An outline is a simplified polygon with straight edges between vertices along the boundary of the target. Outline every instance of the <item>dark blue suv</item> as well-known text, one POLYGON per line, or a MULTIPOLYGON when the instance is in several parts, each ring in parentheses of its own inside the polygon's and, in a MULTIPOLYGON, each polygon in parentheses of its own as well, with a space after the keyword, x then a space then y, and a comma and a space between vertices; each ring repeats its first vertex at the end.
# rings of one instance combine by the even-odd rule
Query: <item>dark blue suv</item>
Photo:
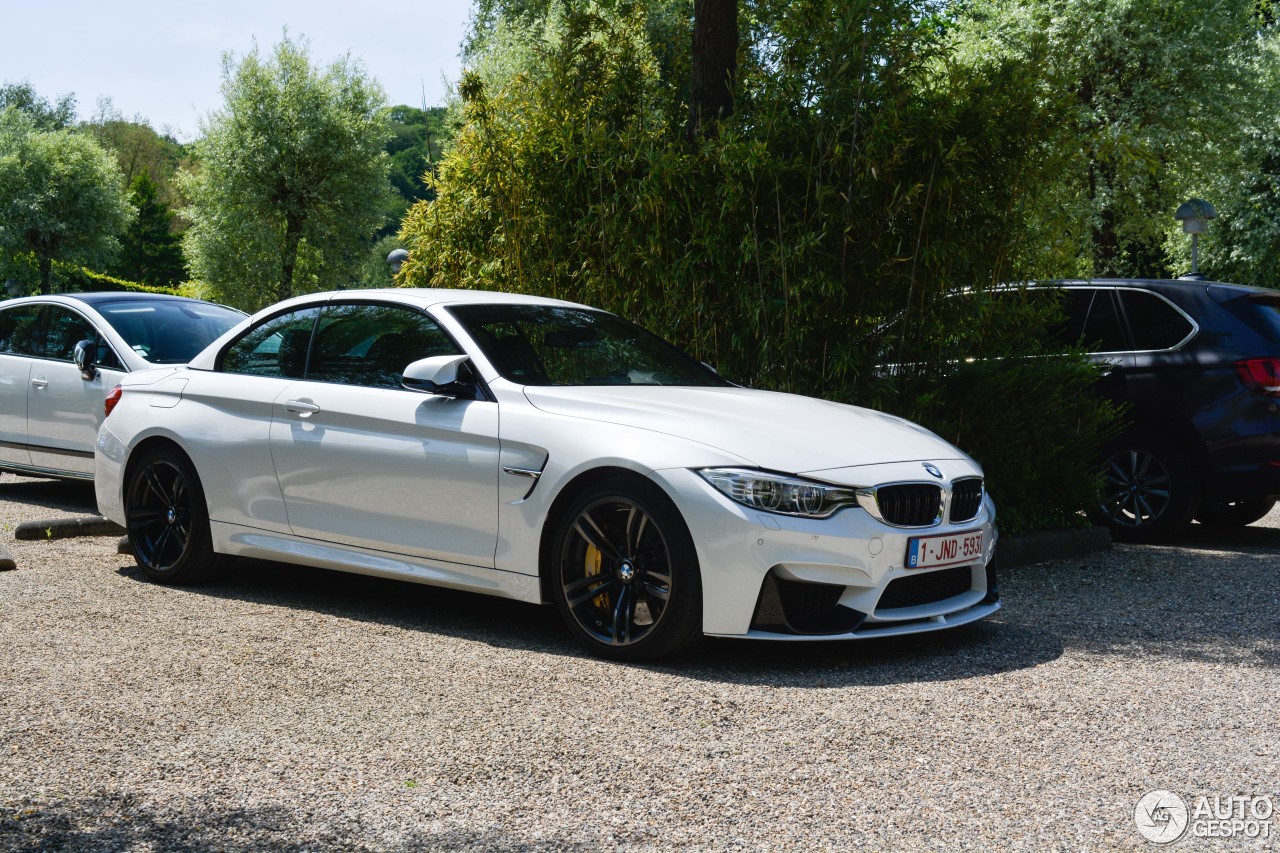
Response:
POLYGON ((1102 503, 1090 513, 1096 521, 1109 527, 1116 538, 1128 541, 1159 541, 1177 534, 1194 518, 1211 526, 1244 526, 1265 516, 1280 497, 1280 291, 1187 278, 1174 280, 1106 279, 1052 283, 1063 291, 1066 313, 1065 340, 1081 342, 1112 368, 1099 383, 1098 392, 1128 407, 1126 431, 1102 449, 1104 481, 1102 503))

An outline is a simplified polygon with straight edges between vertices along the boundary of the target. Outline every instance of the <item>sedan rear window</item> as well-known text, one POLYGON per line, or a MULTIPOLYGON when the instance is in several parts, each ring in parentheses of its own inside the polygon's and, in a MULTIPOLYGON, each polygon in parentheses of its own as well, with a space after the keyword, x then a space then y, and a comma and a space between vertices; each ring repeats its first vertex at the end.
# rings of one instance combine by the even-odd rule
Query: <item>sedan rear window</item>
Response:
POLYGON ((542 305, 473 305, 450 308, 503 378, 525 385, 548 386, 645 385, 722 386, 729 384, 715 373, 659 337, 611 314, 587 309, 542 305))
POLYGON ((185 364, 222 334, 244 318, 242 313, 220 305, 195 301, 124 300, 102 303, 94 306, 134 352, 153 364, 185 364))

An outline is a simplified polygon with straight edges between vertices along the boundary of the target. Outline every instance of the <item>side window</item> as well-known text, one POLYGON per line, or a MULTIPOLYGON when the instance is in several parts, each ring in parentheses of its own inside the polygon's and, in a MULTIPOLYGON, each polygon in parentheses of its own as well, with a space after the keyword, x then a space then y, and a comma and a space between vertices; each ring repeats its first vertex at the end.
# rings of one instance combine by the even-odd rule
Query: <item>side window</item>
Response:
POLYGON ((1125 290, 1120 292, 1125 311, 1134 340, 1136 350, 1141 351, 1168 349, 1179 344, 1195 329, 1184 315, 1163 299, 1151 293, 1131 290, 1125 290))
POLYGON ((432 319, 407 307, 373 304, 328 305, 319 321, 307 376, 307 380, 374 387, 400 389, 403 369, 413 361, 433 356, 462 354, 460 350, 432 319))
POLYGON ((1084 325, 1095 291, 1091 288, 1067 288, 1062 290, 1062 299, 1063 319, 1050 332, 1053 341, 1061 347, 1072 347, 1080 343, 1083 333, 1084 325))
POLYGON ((285 378, 302 378, 305 372, 307 351, 315 321, 322 309, 318 307, 309 307, 273 317, 257 325, 228 345, 219 358, 218 369, 224 372, 285 378))
POLYGON ((0 353, 24 355, 36 355, 38 346, 37 336, 41 306, 37 304, 27 304, 0 311, 0 353))
POLYGON ((1083 329, 1082 342, 1092 352, 1117 352, 1130 350, 1115 302, 1112 290, 1100 289, 1094 292, 1094 297, 1083 329))
POLYGON ((104 338, 89 320, 73 310, 60 306, 48 306, 43 354, 46 358, 68 362, 74 361, 74 350, 77 343, 83 340, 91 341, 94 347, 94 363, 100 367, 111 369, 122 369, 121 362, 104 338))

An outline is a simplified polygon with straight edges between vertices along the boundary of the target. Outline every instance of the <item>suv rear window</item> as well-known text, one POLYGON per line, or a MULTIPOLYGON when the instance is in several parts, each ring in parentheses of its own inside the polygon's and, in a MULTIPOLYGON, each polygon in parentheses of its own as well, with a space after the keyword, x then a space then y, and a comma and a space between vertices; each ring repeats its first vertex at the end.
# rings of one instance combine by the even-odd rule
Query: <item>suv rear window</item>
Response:
POLYGON ((1268 341, 1280 344, 1280 295, 1250 294, 1223 303, 1225 307, 1268 341))
POLYGON ((1181 312, 1162 298, 1154 294, 1135 290, 1120 290, 1120 295, 1133 337, 1136 351, 1145 351, 1170 349, 1184 341, 1194 330, 1194 326, 1181 312))

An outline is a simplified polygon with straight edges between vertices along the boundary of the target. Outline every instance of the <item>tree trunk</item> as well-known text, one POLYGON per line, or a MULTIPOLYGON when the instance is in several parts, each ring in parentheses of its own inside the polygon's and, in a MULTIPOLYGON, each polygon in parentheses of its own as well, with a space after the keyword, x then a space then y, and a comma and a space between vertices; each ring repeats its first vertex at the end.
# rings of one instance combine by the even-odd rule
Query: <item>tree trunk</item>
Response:
POLYGON ((281 280, 277 290, 277 301, 281 301, 292 297, 295 270, 302 232, 303 221, 301 217, 291 216, 286 219, 285 241, 281 280))
POLYGON ((699 134, 706 136, 714 133, 718 121, 732 115, 734 110, 733 93, 737 69, 738 29, 738 0, 695 0, 692 48, 692 82, 689 119, 687 129, 688 139, 693 140, 699 134))
POLYGON ((1094 263, 1093 275, 1098 276, 1113 276, 1122 274, 1118 268, 1120 264, 1115 212, 1109 204, 1101 210, 1096 210, 1100 194, 1109 193, 1114 186, 1115 170, 1095 161, 1089 165, 1089 184, 1090 200, 1094 204, 1096 218, 1092 230, 1093 259, 1094 263))
POLYGON ((40 282, 41 294, 46 295, 52 293, 52 258, 45 255, 38 255, 38 266, 40 277, 40 282))

